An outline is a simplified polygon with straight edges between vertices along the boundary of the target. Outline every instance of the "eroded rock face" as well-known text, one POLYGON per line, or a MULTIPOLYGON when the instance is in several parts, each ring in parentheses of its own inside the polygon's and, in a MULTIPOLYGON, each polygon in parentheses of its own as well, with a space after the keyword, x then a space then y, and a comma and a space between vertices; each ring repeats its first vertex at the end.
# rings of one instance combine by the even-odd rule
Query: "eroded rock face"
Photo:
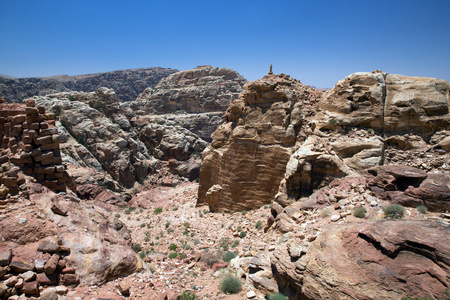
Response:
MULTIPOLYGON (((82 151, 84 157, 92 163, 88 166, 100 169, 99 164, 108 171, 113 178, 126 187, 131 187, 135 181, 145 177, 148 173, 149 156, 145 147, 137 138, 128 121, 117 109, 119 103, 114 91, 103 88, 94 93, 76 93, 76 99, 80 98, 84 101, 69 100, 66 94, 53 95, 53 98, 41 97, 37 99, 38 103, 59 115, 61 123, 79 143, 83 145, 88 152, 82 151), (87 102, 99 109, 92 108, 87 102), (122 118, 123 122, 115 121, 122 118), (109 118, 105 115, 109 114, 109 118)), ((78 149, 70 149, 78 154, 78 149)))
POLYGON ((416 207, 420 205, 425 205, 431 211, 446 211, 450 209, 450 175, 448 172, 426 173, 425 171, 412 167, 397 165, 388 165, 370 169, 369 172, 375 176, 368 183, 373 193, 380 198, 403 206, 416 207))
POLYGON ((285 245, 277 248, 272 258, 272 265, 279 283, 283 284, 286 290, 296 292, 297 299, 400 299, 404 297, 424 297, 440 299, 444 297, 444 291, 448 286, 447 279, 450 269, 450 255, 448 227, 434 222, 425 221, 421 222, 397 220, 398 221, 382 221, 344 226, 330 226, 325 229, 310 246, 305 254, 295 257, 285 245))
POLYGON ((414 133, 427 138, 436 131, 450 126, 449 102, 450 85, 447 81, 433 78, 414 77, 376 72, 370 73, 355 73, 338 82, 319 105, 322 112, 317 115, 316 122, 318 128, 327 129, 333 129, 339 126, 362 126, 373 129, 378 132, 389 134, 397 134, 414 133))
POLYGON ((236 99, 242 91, 242 87, 246 80, 235 71, 227 68, 218 68, 210 66, 200 66, 196 68, 172 74, 160 81, 156 87, 147 89, 139 95, 136 102, 129 106, 136 111, 141 110, 146 113, 171 113, 179 110, 191 113, 222 111, 226 110, 232 100, 236 99))
POLYGON ((211 146, 203 152, 203 163, 200 171, 199 204, 206 203, 214 211, 251 209, 269 203, 276 193, 281 179, 300 130, 305 125, 305 121, 312 113, 312 105, 321 93, 285 75, 269 75, 260 80, 248 83, 244 87, 244 92, 230 105, 225 114, 225 122, 214 132, 211 146))

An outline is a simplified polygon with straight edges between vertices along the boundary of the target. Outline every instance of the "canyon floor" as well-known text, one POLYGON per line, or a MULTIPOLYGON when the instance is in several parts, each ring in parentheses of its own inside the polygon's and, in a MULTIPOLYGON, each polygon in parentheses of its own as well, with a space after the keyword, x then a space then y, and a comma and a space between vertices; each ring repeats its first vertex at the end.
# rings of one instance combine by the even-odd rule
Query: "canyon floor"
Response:
MULTIPOLYGON (((221 253, 232 251, 241 257, 253 256, 261 250, 272 251, 290 235, 307 235, 312 232, 317 232, 333 220, 330 215, 318 210, 311 211, 304 232, 289 233, 285 236, 277 230, 270 229, 265 233, 266 220, 271 213, 270 204, 255 210, 230 213, 210 213, 207 206, 195 207, 196 202, 198 183, 187 182, 175 187, 144 187, 142 191, 135 194, 128 207, 116 207, 115 215, 126 225, 131 234, 134 247, 144 258, 149 270, 111 281, 99 286, 78 286, 71 289, 68 294, 72 299, 167 299, 173 299, 185 291, 192 291, 201 299, 247 299, 247 293, 253 290, 256 294, 255 299, 265 299, 265 294, 244 283, 245 279, 241 278, 243 287, 240 293, 231 295, 224 294, 220 289, 220 281, 229 273, 236 273, 232 268, 226 268, 215 271, 211 265, 215 262, 222 262, 221 253), (121 295, 118 289, 119 283, 129 287, 130 295, 126 297, 121 295), (170 254, 175 252, 179 254, 176 258, 169 258, 170 254), (174 251, 169 249, 171 244, 178 246, 174 251), (240 237, 240 232, 246 232, 245 237, 240 237)), ((442 214, 436 213, 421 214, 415 208, 406 208, 404 219, 419 220, 439 220, 442 214)), ((363 222, 362 220, 350 215, 336 222, 343 223, 363 222)), ((366 217, 376 220, 384 216, 375 208, 366 217)))

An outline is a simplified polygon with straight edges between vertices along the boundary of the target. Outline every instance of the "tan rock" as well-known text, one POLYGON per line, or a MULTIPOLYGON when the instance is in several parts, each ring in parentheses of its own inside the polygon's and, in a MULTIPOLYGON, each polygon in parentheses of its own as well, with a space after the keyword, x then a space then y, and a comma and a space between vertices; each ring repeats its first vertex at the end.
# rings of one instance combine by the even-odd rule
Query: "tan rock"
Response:
POLYGON ((302 109, 307 111, 309 102, 313 102, 320 93, 285 75, 270 75, 260 80, 248 83, 244 86, 244 90, 237 100, 233 101, 225 114, 226 122, 214 132, 212 144, 208 149, 203 152, 203 161, 200 173, 200 180, 198 205, 207 203, 212 211, 231 210, 237 211, 256 208, 271 202, 276 193, 279 184, 292 151, 298 131, 302 125, 302 109))

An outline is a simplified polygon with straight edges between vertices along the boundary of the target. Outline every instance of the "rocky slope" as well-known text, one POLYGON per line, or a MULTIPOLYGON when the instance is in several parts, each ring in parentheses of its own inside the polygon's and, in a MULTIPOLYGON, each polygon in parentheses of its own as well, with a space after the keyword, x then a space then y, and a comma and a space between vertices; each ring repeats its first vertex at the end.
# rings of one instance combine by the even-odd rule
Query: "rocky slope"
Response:
POLYGON ((89 92, 96 91, 98 88, 103 87, 114 89, 120 101, 134 101, 139 94, 143 92, 146 88, 156 86, 160 80, 177 71, 173 69, 154 67, 156 68, 146 68, 123 70, 102 73, 82 75, 70 76, 65 75, 48 77, 13 78, 0 76, 0 96, 11 102, 20 102, 25 98, 35 96, 45 96, 45 95, 59 92, 80 91, 89 92))
POLYGON ((196 68, 172 74, 160 81, 157 86, 153 88, 149 87, 142 93, 138 97, 131 107, 136 111, 144 111, 139 114, 158 113, 172 113, 177 111, 181 111, 191 113, 210 112, 225 111, 233 99, 234 101, 242 91, 242 87, 246 80, 234 70, 226 68, 220 68, 209 66, 200 66, 196 68))
MULTIPOLYGON (((448 260, 450 241, 438 237, 445 235, 449 227, 447 212, 450 208, 450 156, 447 145, 450 127, 449 110, 450 84, 443 80, 388 74, 377 71, 370 73, 356 73, 338 82, 335 88, 322 94, 283 75, 270 74, 262 79, 247 84, 238 100, 233 101, 225 114, 226 122, 214 132, 211 146, 204 151, 200 177, 198 205, 207 204, 212 211, 237 211, 258 208, 272 200, 272 214, 267 220, 266 232, 271 233, 280 232, 285 234, 286 240, 274 252, 253 255, 253 259, 260 261, 257 268, 245 268, 245 260, 235 264, 247 278, 256 278, 255 286, 267 292, 281 291, 293 299, 398 299, 402 297, 425 297, 440 299, 448 292, 449 267, 448 260), (423 205, 441 217, 430 217, 431 222, 376 222, 385 215, 383 209, 392 203, 413 207, 423 205), (364 212, 361 221, 354 217, 356 207, 364 212), (306 111, 303 118, 296 116, 296 109, 306 111), (275 155, 269 155, 277 146, 279 150, 275 155)), ((418 212, 407 210, 408 216, 415 217, 418 212)))

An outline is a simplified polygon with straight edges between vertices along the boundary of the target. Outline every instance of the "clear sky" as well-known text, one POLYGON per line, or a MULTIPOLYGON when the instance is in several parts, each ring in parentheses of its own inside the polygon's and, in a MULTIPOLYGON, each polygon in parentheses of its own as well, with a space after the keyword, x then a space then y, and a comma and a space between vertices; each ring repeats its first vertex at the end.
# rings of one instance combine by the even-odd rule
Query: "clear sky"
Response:
POLYGON ((233 68, 249 80, 259 79, 268 72, 269 65, 273 63, 274 73, 285 73, 307 84, 319 87, 332 87, 337 81, 354 72, 381 69, 385 72, 416 76, 427 76, 450 80, 450 0, 385 0, 369 1, 365 0, 253 1, 240 0, 214 1, 181 1, 51 0, 0 0, 0 73, 18 77, 47 76, 65 74, 72 75, 103 72, 122 69, 159 66, 185 70, 201 65, 233 68))

